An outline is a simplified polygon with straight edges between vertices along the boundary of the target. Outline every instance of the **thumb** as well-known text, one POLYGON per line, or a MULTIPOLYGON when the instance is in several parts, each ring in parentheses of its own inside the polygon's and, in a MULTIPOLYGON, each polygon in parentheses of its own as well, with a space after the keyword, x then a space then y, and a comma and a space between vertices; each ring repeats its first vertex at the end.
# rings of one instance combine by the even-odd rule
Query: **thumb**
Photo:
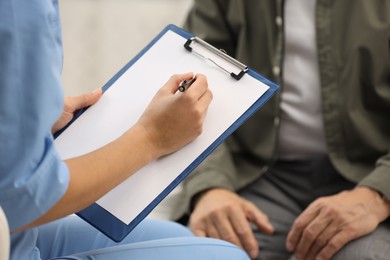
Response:
POLYGON ((100 88, 88 93, 87 93, 77 96, 75 96, 70 99, 69 100, 69 104, 68 104, 72 109, 74 111, 90 106, 94 104, 99 100, 102 95, 102 89, 100 88))

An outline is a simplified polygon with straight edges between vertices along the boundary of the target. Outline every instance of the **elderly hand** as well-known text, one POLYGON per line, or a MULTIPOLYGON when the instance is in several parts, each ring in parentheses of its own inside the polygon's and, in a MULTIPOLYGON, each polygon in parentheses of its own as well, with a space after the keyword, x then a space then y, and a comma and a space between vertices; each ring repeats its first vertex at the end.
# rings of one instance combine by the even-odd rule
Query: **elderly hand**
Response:
POLYGON ((233 192, 222 188, 215 188, 207 191, 200 195, 196 202, 195 208, 190 218, 190 227, 197 236, 217 238, 225 240, 243 248, 249 254, 252 259, 257 257, 259 253, 259 246, 251 229, 250 222, 254 223, 262 231, 269 234, 273 233, 273 228, 270 223, 267 216, 262 212, 252 203, 242 198, 233 192))
POLYGON ((52 130, 53 135, 55 133, 64 127, 71 121, 73 117, 75 112, 80 109, 87 107, 94 104, 98 101, 102 94, 102 90, 100 88, 96 90, 89 93, 84 94, 77 96, 68 96, 65 98, 63 111, 59 118, 53 126, 52 130))
POLYGON ((320 198, 313 202, 295 221, 287 237, 286 246, 289 251, 294 253, 294 255, 298 260, 305 259, 329 259, 338 251, 349 242, 372 232, 375 230, 379 223, 386 219, 390 214, 390 204, 382 198, 379 193, 367 187, 358 187, 353 190, 342 192, 333 196, 320 198))

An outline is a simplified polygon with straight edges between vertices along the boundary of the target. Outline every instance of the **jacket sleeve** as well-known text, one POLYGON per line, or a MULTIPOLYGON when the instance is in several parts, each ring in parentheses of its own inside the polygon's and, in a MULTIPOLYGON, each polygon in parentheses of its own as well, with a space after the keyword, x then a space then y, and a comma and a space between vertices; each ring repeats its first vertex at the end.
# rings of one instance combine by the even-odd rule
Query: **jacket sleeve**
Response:
MULTIPOLYGON (((377 160, 374 170, 359 183, 359 186, 367 186, 372 188, 380 192, 386 199, 390 200, 390 142, 388 145, 388 153, 377 160)), ((388 45, 387 74, 387 90, 388 90, 387 94, 389 94, 390 80, 390 32, 387 41, 388 45)), ((390 104, 390 95, 384 95, 384 98, 387 97, 387 104, 390 104)), ((385 134, 386 132, 389 140, 390 140, 389 136, 390 132, 385 130, 385 134)))
POLYGON ((390 151, 389 153, 380 158, 377 162, 374 170, 357 185, 362 186, 367 186, 372 188, 376 190, 382 194, 386 199, 390 200, 390 151))
MULTIPOLYGON (((372 172, 359 182, 358 186, 367 186, 372 188, 376 190, 382 194, 387 200, 390 200, 390 143, 388 143, 387 154, 384 155, 377 160, 375 167, 372 172)), ((390 38, 390 33, 388 34, 387 43, 388 43, 387 68, 385 72, 387 75, 385 82, 385 89, 387 89, 387 92, 382 91, 382 96, 389 109, 390 99, 390 38)), ((389 121, 385 119, 381 124, 387 126, 387 131, 385 127, 384 129, 385 137, 387 134, 387 140, 390 141, 390 132, 388 131, 389 127, 389 121)), ((387 115, 388 119, 389 117, 388 113, 387 115)), ((386 119, 386 113, 385 116, 386 119)))

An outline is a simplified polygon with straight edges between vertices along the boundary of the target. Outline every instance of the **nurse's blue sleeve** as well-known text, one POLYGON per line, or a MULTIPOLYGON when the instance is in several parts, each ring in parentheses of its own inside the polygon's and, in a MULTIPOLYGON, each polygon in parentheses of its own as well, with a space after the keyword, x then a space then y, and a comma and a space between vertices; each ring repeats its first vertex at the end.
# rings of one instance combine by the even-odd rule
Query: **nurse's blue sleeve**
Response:
POLYGON ((68 169, 55 150, 51 133, 51 127, 61 113, 63 105, 63 96, 60 78, 62 63, 62 50, 60 32, 60 23, 56 1, 28 0, 0 0, 0 7, 0 205, 4 210, 12 230, 27 224, 42 215, 56 203, 66 191, 69 179, 68 169))

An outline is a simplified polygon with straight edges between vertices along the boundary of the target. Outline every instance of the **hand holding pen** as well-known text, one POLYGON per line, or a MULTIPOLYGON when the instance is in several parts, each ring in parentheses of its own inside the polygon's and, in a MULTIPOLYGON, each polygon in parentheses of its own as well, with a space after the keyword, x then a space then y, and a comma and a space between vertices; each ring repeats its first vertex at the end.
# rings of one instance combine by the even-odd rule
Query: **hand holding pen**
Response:
POLYGON ((194 74, 192 78, 187 80, 187 79, 182 81, 179 85, 178 91, 183 92, 190 87, 192 83, 196 80, 196 74, 194 74))
POLYGON ((168 81, 155 95, 139 120, 137 125, 142 127, 149 137, 147 139, 151 141, 149 145, 155 148, 158 152, 156 158, 163 155, 170 153, 180 148, 193 140, 201 134, 203 129, 203 123, 210 103, 213 97, 208 85, 207 78, 201 74, 197 74, 195 84, 188 90, 189 85, 186 85, 186 93, 182 95, 178 94, 178 88, 182 82, 187 81, 195 77, 193 73, 186 73, 172 76, 168 81))

